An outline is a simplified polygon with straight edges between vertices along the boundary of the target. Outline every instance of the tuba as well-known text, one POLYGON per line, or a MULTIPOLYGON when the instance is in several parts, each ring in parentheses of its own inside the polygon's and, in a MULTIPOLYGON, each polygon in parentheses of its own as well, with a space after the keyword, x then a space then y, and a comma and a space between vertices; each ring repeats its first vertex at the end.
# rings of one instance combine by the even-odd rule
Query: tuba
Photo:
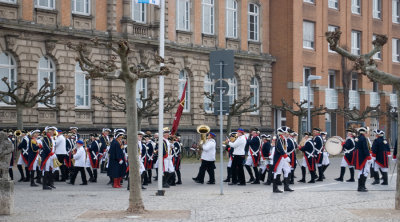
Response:
POLYGON ((207 138, 206 139, 206 135, 210 132, 210 127, 206 125, 201 125, 197 127, 197 131, 201 136, 201 140, 200 138, 199 144, 201 144, 201 145, 205 143, 207 138))
POLYGON ((21 136, 22 132, 21 130, 17 130, 14 132, 14 136, 19 137, 21 136))

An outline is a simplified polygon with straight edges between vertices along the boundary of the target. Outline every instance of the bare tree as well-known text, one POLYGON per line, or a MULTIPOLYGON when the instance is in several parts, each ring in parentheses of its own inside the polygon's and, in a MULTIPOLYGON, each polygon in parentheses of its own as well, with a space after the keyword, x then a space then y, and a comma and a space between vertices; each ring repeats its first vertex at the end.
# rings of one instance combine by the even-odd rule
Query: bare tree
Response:
MULTIPOLYGON (((140 93, 139 104, 137 107, 138 130, 141 130, 141 124, 142 120, 149 117, 158 116, 158 103, 159 99, 154 97, 154 92, 149 90, 149 94, 146 98, 141 90, 140 93)), ((126 102, 125 98, 116 94, 112 94, 109 103, 102 97, 92 96, 96 101, 104 107, 105 107, 109 110, 115 111, 122 112, 126 113, 126 102)), ((172 93, 167 92, 164 96, 164 112, 168 112, 172 110, 180 101, 172 98, 172 93)))
POLYGON ((9 105, 15 105, 17 113, 17 128, 21 130, 23 129, 23 110, 26 108, 32 108, 38 104, 42 104, 49 108, 55 110, 59 108, 59 105, 55 104, 51 104, 54 98, 60 95, 64 92, 64 87, 61 85, 54 89, 51 89, 51 85, 48 78, 44 78, 44 83, 36 92, 32 92, 34 81, 27 81, 19 80, 13 84, 9 82, 7 76, 1 79, 4 84, 5 84, 7 89, 4 91, 0 91, 0 101, 1 101, 9 105))
POLYGON ((342 115, 346 119, 351 121, 360 122, 364 122, 366 119, 371 118, 378 118, 385 114, 380 108, 380 103, 378 106, 374 107, 367 106, 366 109, 362 110, 357 110, 356 108, 350 109, 345 107, 345 108, 338 107, 338 109, 334 111, 336 113, 342 115))
MULTIPOLYGON (((372 58, 377 52, 381 51, 383 46, 387 43, 388 38, 384 35, 377 35, 376 39, 372 42, 373 46, 374 46, 372 50, 365 54, 357 55, 353 54, 339 46, 339 42, 341 34, 341 31, 338 30, 334 32, 326 32, 326 39, 330 45, 330 49, 336 52, 354 62, 355 62, 354 69, 359 73, 368 77, 372 81, 380 83, 384 85, 392 85, 396 91, 398 104, 400 104, 400 77, 390 73, 384 72, 378 69, 376 63, 372 58)), ((400 211, 400 176, 397 176, 397 184, 395 200, 395 209, 400 211)), ((397 175, 400 175, 400 157, 397 162, 397 175)), ((397 122, 398 129, 400 129, 400 123, 399 118, 397 122)), ((400 148, 400 139, 397 144, 400 148)), ((400 137, 400 131, 398 131, 398 137, 400 137)))
MULTIPOLYGON (((282 97, 281 101, 282 105, 276 105, 268 103, 267 106, 268 106, 274 109, 283 111, 288 112, 294 116, 298 117, 298 129, 299 139, 301 138, 303 133, 302 131, 301 122, 302 118, 303 118, 307 117, 308 113, 308 109, 305 105, 307 104, 307 100, 303 100, 299 102, 293 100, 293 104, 295 104, 295 106, 288 104, 282 97)), ((311 117, 322 115, 324 115, 328 112, 327 108, 322 105, 318 106, 315 106, 311 108, 310 109, 310 113, 311 117)))
MULTIPOLYGON (((160 70, 154 71, 148 69, 144 69, 142 65, 134 65, 130 66, 129 55, 133 52, 131 49, 127 40, 120 40, 116 43, 110 42, 100 42, 97 38, 90 41, 97 47, 104 47, 109 50, 111 50, 111 55, 108 61, 103 61, 102 60, 95 62, 88 58, 86 47, 87 43, 82 43, 75 45, 68 43, 68 47, 79 53, 76 59, 79 63, 82 70, 88 72, 87 78, 93 79, 97 78, 122 80, 125 84, 126 106, 125 111, 130 114, 126 116, 128 149, 129 157, 129 172, 130 184, 129 205, 127 211, 131 213, 140 213, 145 210, 141 194, 141 178, 139 172, 139 165, 137 145, 138 144, 137 137, 138 127, 137 120, 136 85, 137 81, 142 78, 149 78, 162 75, 167 75, 171 72, 166 66, 162 66, 160 70)), ((164 59, 157 55, 155 55, 155 62, 158 64, 166 62, 164 59)), ((172 59, 168 61, 173 64, 175 63, 172 59)))

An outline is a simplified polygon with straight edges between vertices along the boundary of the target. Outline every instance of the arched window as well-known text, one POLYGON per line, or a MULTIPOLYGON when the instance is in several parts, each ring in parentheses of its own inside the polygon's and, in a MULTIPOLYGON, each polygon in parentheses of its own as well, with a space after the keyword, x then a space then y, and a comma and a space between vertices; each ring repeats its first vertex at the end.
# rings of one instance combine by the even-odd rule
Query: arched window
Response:
POLYGON ((238 99, 237 98, 237 81, 236 77, 229 79, 228 82, 229 86, 229 90, 227 95, 229 96, 229 104, 233 104, 234 100, 238 99))
MULTIPOLYGON (((259 85, 258 81, 256 77, 254 77, 251 79, 250 88, 250 92, 253 96, 250 101, 250 106, 253 107, 258 107, 259 105, 259 85)), ((252 114, 259 114, 259 110, 252 112, 252 114)))
POLYGON ((82 71, 81 67, 80 67, 79 63, 76 63, 75 70, 75 106, 81 108, 90 108, 91 86, 90 79, 85 78, 88 74, 89 73, 82 71))
POLYGON ((226 36, 230 38, 237 38, 237 24, 238 26, 237 18, 237 14, 238 9, 237 6, 237 1, 235 0, 226 0, 226 36))
POLYGON ((141 96, 140 94, 143 94, 143 98, 147 98, 147 79, 139 79, 136 84, 136 98, 137 106, 140 108, 142 108, 142 104, 143 106, 141 99, 140 100, 141 96))
MULTIPOLYGON (((205 76, 204 81, 204 92, 209 93, 209 95, 212 95, 214 92, 214 82, 211 80, 210 75, 209 73, 205 76)), ((213 105, 211 99, 206 96, 204 96, 204 111, 207 113, 212 113, 214 110, 213 105)))
MULTIPOLYGON (((39 82, 38 89, 39 89, 44 85, 45 81, 44 79, 46 78, 49 80, 50 86, 49 90, 52 90, 56 88, 56 82, 55 78, 56 76, 56 72, 55 65, 51 58, 46 57, 48 56, 44 56, 39 59, 38 75, 38 84, 39 82)), ((55 105, 55 97, 53 97, 46 103, 50 105, 55 105)))
POLYGON ((136 22, 142 23, 146 23, 146 4, 142 3, 137 3, 137 1, 136 0, 132 0, 132 19, 136 22))
POLYGON ((185 86, 187 80, 187 86, 185 95, 184 106, 183 112, 189 112, 190 110, 190 83, 188 74, 186 70, 181 70, 179 75, 178 88, 179 86, 178 95, 180 100, 185 86))
MULTIPOLYGON (((6 85, 3 81, 1 81, 4 77, 8 78, 8 82, 9 82, 11 87, 14 88, 15 86, 16 79, 17 75, 16 68, 16 63, 14 58, 9 53, 5 52, 0 54, 0 89, 2 91, 8 91, 8 89, 6 85)), ((0 104, 2 105, 6 104, 4 102, 5 100, 7 102, 11 102, 11 98, 9 97, 3 97, 4 101, 3 100, 0 100, 0 104)))

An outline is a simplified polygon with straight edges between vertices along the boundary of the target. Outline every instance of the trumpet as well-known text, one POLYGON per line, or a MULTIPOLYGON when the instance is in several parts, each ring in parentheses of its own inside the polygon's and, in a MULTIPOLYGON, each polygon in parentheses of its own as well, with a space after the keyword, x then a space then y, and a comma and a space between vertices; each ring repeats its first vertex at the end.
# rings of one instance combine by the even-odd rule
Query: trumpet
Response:
POLYGON ((201 145, 205 143, 207 138, 206 137, 207 133, 211 132, 210 131, 210 127, 206 125, 201 125, 197 127, 197 131, 201 136, 201 140, 200 138, 199 144, 201 145))

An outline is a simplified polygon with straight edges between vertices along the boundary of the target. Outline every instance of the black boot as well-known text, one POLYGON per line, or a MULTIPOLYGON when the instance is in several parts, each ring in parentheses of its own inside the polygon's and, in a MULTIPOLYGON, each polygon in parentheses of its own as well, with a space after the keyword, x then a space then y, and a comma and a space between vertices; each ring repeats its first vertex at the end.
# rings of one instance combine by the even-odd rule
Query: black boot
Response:
POLYGON ((267 170, 265 170, 263 174, 262 169, 259 169, 260 181, 263 182, 264 182, 266 176, 267 170))
POLYGON ((25 167, 25 174, 26 174, 24 182, 30 182, 30 176, 31 174, 28 167, 25 167))
POLYGON ((100 169, 100 173, 106 173, 105 168, 105 163, 104 160, 101 164, 100 169))
POLYGON ((56 187, 54 185, 54 175, 50 170, 48 173, 48 180, 47 178, 48 185, 50 188, 55 189, 56 187))
POLYGON ((227 178, 222 182, 230 182, 231 178, 232 170, 231 172, 231 167, 227 167, 227 178))
POLYGON ((108 185, 113 185, 113 178, 109 177, 110 180, 109 181, 107 184, 108 185))
POLYGON ((177 180, 176 184, 181 185, 182 183, 181 178, 181 174, 180 170, 176 170, 177 177, 178 181, 177 180))
POLYGON ((93 182, 94 179, 93 174, 93 173, 90 167, 86 167, 86 171, 88 172, 89 176, 89 181, 92 182, 93 182))
POLYGON ((311 180, 307 183, 315 183, 315 178, 317 178, 315 171, 310 171, 311 176, 311 180))
POLYGON ((294 184, 294 170, 291 170, 291 172, 289 176, 290 179, 289 184, 294 184))
POLYGON ((318 179, 316 181, 322 182, 323 180, 323 170, 321 165, 319 168, 318 166, 318 171, 319 175, 318 179))
MULTIPOLYGON (((12 168, 9 168, 9 175, 11 180, 14 180, 13 172, 12 168)), ((21 177, 21 179, 22 179, 22 178, 21 177)))
POLYGON ((154 169, 156 170, 156 176, 154 177, 154 181, 157 181, 158 179, 158 168, 154 169))
POLYGON ((149 180, 147 181, 149 185, 150 184, 152 183, 152 169, 149 169, 148 171, 147 169, 148 177, 147 179, 149 180))
POLYGON ((250 166, 246 165, 245 166, 245 167, 247 171, 250 176, 249 182, 248 180, 247 183, 250 183, 256 180, 255 179, 254 177, 251 169, 250 166))
POLYGON ((18 179, 18 182, 22 182, 26 180, 25 176, 24 175, 22 165, 17 165, 17 168, 19 172, 21 177, 19 181, 18 179))
POLYGON ((371 184, 374 185, 378 184, 379 186, 380 181, 379 177, 379 173, 375 172, 373 174, 374 182, 371 184))
POLYGON ((176 186, 175 180, 176 182, 176 176, 175 172, 169 174, 171 174, 169 181, 169 185, 172 186, 176 186))
POLYGON ((98 177, 97 173, 97 169, 93 169, 93 177, 94 177, 93 181, 90 181, 96 183, 97 181, 97 175, 98 177))
POLYGON ((297 182, 304 183, 306 182, 306 169, 303 165, 301 168, 302 174, 302 179, 297 182))
POLYGON ((288 177, 284 178, 284 191, 288 191, 291 192, 295 190, 292 190, 289 186, 289 182, 290 182, 288 177))
POLYGON ((360 192, 366 192, 369 191, 365 188, 364 179, 365 178, 363 174, 362 174, 358 180, 358 189, 356 189, 360 192))
POLYGON ((383 176, 383 183, 382 181, 381 185, 388 185, 388 173, 386 172, 382 172, 383 176))
POLYGON ((328 163, 328 165, 324 165, 322 166, 323 168, 323 172, 322 170, 323 175, 323 179, 327 179, 325 177, 325 172, 329 165, 328 163))
POLYGON ((373 164, 371 164, 370 169, 370 178, 374 178, 375 180, 375 174, 376 172, 374 170, 373 164))
POLYGON ((278 174, 276 178, 277 180, 276 179, 276 183, 278 186, 282 185, 282 182, 280 178, 281 176, 281 174, 278 174))
POLYGON ((42 179, 42 171, 38 170, 36 170, 37 174, 36 181, 37 182, 35 183, 42 184, 41 177, 42 179))
POLYGON ((163 188, 169 188, 170 186, 168 184, 168 180, 170 176, 169 177, 170 173, 166 172, 164 172, 163 181, 163 188))
POLYGON ((59 171, 54 171, 56 172, 52 173, 52 176, 55 182, 56 180, 57 182, 60 181, 59 176, 59 171))
POLYGON ((277 182, 277 178, 276 178, 274 179, 273 180, 273 193, 281 193, 284 191, 279 190, 278 187, 277 182))
POLYGON ((354 176, 354 172, 355 172, 354 168, 349 168, 350 172, 350 174, 351 178, 348 180, 345 181, 347 182, 355 182, 354 176))
POLYGON ((368 190, 365 185, 366 184, 367 176, 363 176, 363 178, 362 185, 364 190, 368 191, 368 190))
POLYGON ((37 187, 38 186, 34 181, 34 175, 35 171, 31 170, 33 171, 30 171, 30 183, 31 181, 30 186, 33 187, 37 187))
POLYGON ((253 168, 255 175, 255 181, 251 183, 254 184, 260 184, 260 175, 257 167, 253 167, 253 168))
POLYGON ((50 173, 45 171, 43 177, 42 189, 45 190, 52 190, 51 187, 48 186, 48 173, 50 173))
POLYGON ((148 184, 147 180, 148 182, 147 171, 144 171, 142 174, 142 182, 143 180, 142 185, 147 186, 148 184))
POLYGON ((264 184, 265 185, 271 185, 271 184, 273 181, 273 173, 272 166, 271 166, 268 171, 267 180, 264 184))
POLYGON ((341 167, 340 176, 341 177, 334 179, 337 181, 343 182, 343 179, 345 172, 346 167, 341 167))

